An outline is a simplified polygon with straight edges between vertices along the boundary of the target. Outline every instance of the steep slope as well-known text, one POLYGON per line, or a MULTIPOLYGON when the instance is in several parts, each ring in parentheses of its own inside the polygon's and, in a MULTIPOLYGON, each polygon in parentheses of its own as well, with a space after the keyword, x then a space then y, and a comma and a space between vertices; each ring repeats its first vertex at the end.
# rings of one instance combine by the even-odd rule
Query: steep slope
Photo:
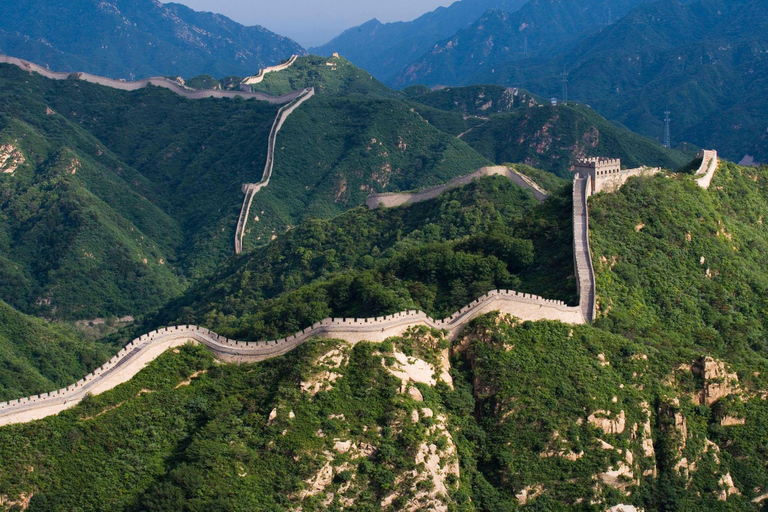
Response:
POLYGON ((69 325, 53 324, 20 313, 4 302, 0 300, 0 394, 0 399, 5 400, 24 395, 42 393, 71 384, 104 362, 113 348, 90 340, 85 332, 69 325))
POLYGON ((484 12, 489 9, 499 9, 509 12, 514 12, 524 4, 524 0, 459 0, 447 7, 440 7, 412 21, 381 24, 376 18, 356 27, 351 28, 324 45, 310 49, 310 53, 327 56, 337 52, 371 73, 377 78, 385 82, 390 82, 401 68, 427 51, 437 42, 468 26, 484 12))
POLYGON ((130 79, 170 75, 191 76, 206 73, 218 76, 235 75, 247 76, 256 73, 259 69, 305 51, 297 43, 258 26, 244 27, 221 15, 194 11, 180 4, 164 4, 151 0, 115 0, 111 2, 99 2, 95 0, 56 1, 24 0, 20 2, 5 2, 0 8, 0 51, 56 69, 88 72, 109 77, 130 79))
POLYGON ((561 96, 561 72, 568 71, 569 97, 590 105, 607 118, 647 136, 662 138, 664 111, 671 110, 673 144, 685 141, 704 147, 716 147, 728 158, 738 161, 747 153, 759 161, 766 160, 764 68, 768 11, 764 2, 749 0, 726 2, 719 0, 698 0, 693 2, 652 2, 639 5, 618 21, 604 28, 594 27, 594 32, 546 54, 535 54, 515 60, 503 56, 512 49, 519 28, 517 16, 522 16, 523 9, 511 17, 497 13, 478 25, 473 33, 465 31, 440 47, 401 75, 400 85, 420 81, 425 83, 464 84, 483 82, 520 86, 545 96, 561 96))
MULTIPOLYGON (((177 223, 150 201, 155 195, 149 182, 118 159, 97 141, 57 114, 46 115, 44 104, 36 104, 37 113, 24 121, 5 110, 0 120, 2 151, 8 156, 0 182, 2 192, 0 224, 3 254, 0 260, 2 298, 23 311, 49 317, 83 319, 106 315, 137 315, 157 307, 182 290, 180 278, 165 264, 181 237, 177 223)), ((9 88, 4 88, 6 100, 13 94, 9 88)), ((19 109, 21 104, 14 102, 13 109, 19 109)))
MULTIPOLYGON (((553 322, 521 323, 494 313, 479 319, 453 344, 434 331, 417 330, 381 343, 308 342, 285 357, 254 365, 216 365, 201 348, 185 347, 165 354, 130 382, 45 421, 0 428, 0 492, 6 503, 24 502, 30 509, 192 509, 197 508, 386 510, 455 508, 461 510, 582 510, 586 501, 603 510, 621 504, 647 510, 697 509, 758 511, 766 494, 766 399, 768 388, 762 310, 768 291, 759 270, 764 267, 766 235, 761 219, 768 210, 764 189, 768 168, 751 169, 725 164, 708 192, 697 187, 690 176, 631 179, 621 191, 592 198, 594 254, 602 314, 595 326, 574 326, 553 322)), ((292 255, 285 268, 306 268, 292 255)), ((349 263, 365 267, 364 257, 349 263)), ((510 204, 498 195, 496 204, 510 204)))
MULTIPOLYGON (((508 66, 510 61, 531 58, 526 51, 540 59, 559 54, 564 46, 609 23, 612 16, 622 16, 644 0, 579 0, 575 1, 545 0, 528 2, 518 10, 511 12, 498 8, 487 11, 468 27, 435 44, 430 50, 401 69, 396 78, 389 83, 400 87, 416 83, 431 85, 465 85, 484 82, 495 76, 496 68, 508 66)), ((495 79, 493 83, 514 83, 495 79)))
POLYGON ((674 170, 688 162, 691 157, 681 152, 665 148, 656 142, 633 133, 626 129, 613 125, 587 107, 572 104, 555 106, 547 105, 519 109, 514 113, 493 115, 485 122, 462 134, 461 139, 482 154, 497 163, 520 162, 554 173, 561 177, 568 178, 575 160, 584 157, 609 155, 622 160, 622 164, 631 168, 645 165, 661 167, 674 170))

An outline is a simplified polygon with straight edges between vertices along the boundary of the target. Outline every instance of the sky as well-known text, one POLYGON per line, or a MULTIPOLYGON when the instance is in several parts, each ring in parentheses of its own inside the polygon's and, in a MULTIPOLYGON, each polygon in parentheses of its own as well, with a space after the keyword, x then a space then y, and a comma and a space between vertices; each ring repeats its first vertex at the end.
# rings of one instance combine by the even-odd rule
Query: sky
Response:
POLYGON ((247 0, 172 0, 200 11, 209 11, 223 14, 244 25, 261 25, 284 36, 290 37, 306 47, 320 45, 326 43, 346 29, 360 24, 373 18, 377 18, 382 22, 409 21, 440 6, 447 6, 454 0, 247 0))

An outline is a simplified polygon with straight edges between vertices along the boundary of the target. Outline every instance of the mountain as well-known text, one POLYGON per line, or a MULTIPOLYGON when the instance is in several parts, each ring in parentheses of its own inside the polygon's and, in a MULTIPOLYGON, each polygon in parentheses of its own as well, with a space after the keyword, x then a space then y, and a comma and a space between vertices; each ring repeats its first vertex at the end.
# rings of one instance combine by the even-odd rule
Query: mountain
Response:
POLYGON ((524 4, 526 0, 459 0, 447 7, 440 7, 412 21, 381 24, 376 18, 359 26, 351 28, 324 45, 309 49, 310 53, 326 56, 337 52, 384 82, 390 82, 405 65, 427 51, 437 42, 468 26, 484 12, 489 9, 499 9, 509 12, 514 12, 524 4))
MULTIPOLYGON (((578 0, 574 1, 552 0, 530 1, 514 12, 497 9, 487 11, 466 28, 458 31, 450 37, 438 42, 427 52, 404 67, 391 84, 400 87, 416 83, 431 85, 464 85, 486 82, 489 76, 495 78, 496 67, 510 66, 509 62, 521 59, 533 59, 540 60, 561 53, 564 47, 596 30, 609 24, 612 16, 622 16, 645 0, 578 0)), ((494 79, 492 83, 505 83, 524 86, 494 79)))
POLYGON ((567 42, 558 51, 513 59, 507 57, 518 38, 519 17, 523 16, 525 8, 512 15, 494 12, 412 64, 401 74, 398 83, 403 85, 415 82, 453 84, 466 84, 484 82, 519 86, 545 96, 561 96, 561 73, 567 69, 570 98, 590 105, 604 116, 646 136, 661 139, 665 110, 671 111, 673 140, 690 142, 699 146, 716 147, 728 158, 738 161, 748 153, 758 161, 766 161, 765 114, 768 109, 764 99, 766 30, 768 13, 764 2, 749 0, 726 2, 719 0, 699 0, 692 2, 654 2, 641 4, 610 26, 592 28, 593 33, 567 42), (494 45, 486 44, 492 37, 494 45))
POLYGON ((0 6, 0 53, 22 58, 56 70, 79 71, 116 78, 131 79, 172 75, 189 77, 205 73, 220 76, 234 75, 249 76, 294 54, 305 54, 303 48, 292 40, 273 33, 259 26, 245 27, 221 15, 194 11, 183 5, 171 3, 165 4, 155 0, 113 0, 109 2, 93 0, 54 1, 42 0, 23 0, 19 2, 3 2, 0 6))
MULTIPOLYGON (((192 281, 213 271, 232 254, 235 228, 243 199, 241 184, 260 180, 266 158, 267 137, 279 107, 265 102, 221 99, 189 100, 155 86, 130 93, 77 80, 53 81, 5 64, 0 67, 0 139, 4 171, 0 176, 3 256, 0 261, 3 298, 19 310, 51 318, 81 320, 107 316, 142 316, 180 293, 192 281)), ((262 245, 308 216, 330 217, 362 203, 370 192, 406 190, 441 183, 491 163, 458 139, 431 126, 409 105, 364 72, 350 65, 349 76, 360 76, 358 85, 334 92, 330 78, 326 87, 318 83, 319 94, 291 115, 279 135, 272 182, 255 199, 245 247, 262 245)), ((324 62, 307 68, 334 73, 324 62)))
POLYGON ((78 380, 104 362, 115 348, 102 340, 98 342, 95 338, 104 333, 89 332, 85 329, 71 324, 50 323, 38 318, 22 314, 3 301, 0 301, 0 400, 4 401, 26 395, 42 393, 69 385, 78 380))
POLYGON ((627 167, 637 167, 645 165, 676 169, 690 161, 691 156, 679 151, 664 148, 655 142, 609 122, 587 107, 580 105, 553 105, 519 89, 490 86, 449 87, 434 91, 424 90, 414 86, 402 91, 419 104, 415 107, 419 113, 437 126, 447 125, 442 118, 421 105, 427 105, 461 114, 466 120, 465 125, 455 122, 443 129, 452 130, 463 141, 496 164, 521 163, 548 171, 566 179, 570 178, 574 162, 582 157, 611 155, 622 160, 627 167))
MULTIPOLYGON (((0 428, 0 479, 4 501, 37 510, 98 510, 293 509, 386 510, 454 508, 458 510, 582 510, 587 499, 590 509, 692 510, 697 509, 758 511, 765 500, 768 374, 765 340, 767 239, 761 220, 767 213, 768 169, 722 164, 707 191, 685 174, 630 179, 619 191, 590 198, 590 235, 597 282, 598 318, 593 325, 521 321, 494 312, 476 319, 453 341, 437 330, 417 329, 379 343, 313 339, 284 356, 256 364, 218 365, 203 348, 188 345, 165 353, 127 383, 51 418, 0 428)), ((263 316, 254 308, 246 318, 216 310, 215 304, 244 308, 277 283, 316 281, 339 314, 385 310, 412 299, 449 298, 462 290, 454 273, 466 269, 493 277, 523 261, 494 251, 528 244, 490 243, 552 236, 534 247, 533 266, 570 250, 570 187, 562 188, 537 207, 508 181, 493 176, 425 202, 403 208, 348 212, 329 222, 310 222, 275 242, 272 250, 245 254, 243 266, 216 279, 221 291, 186 305, 209 322, 238 329, 257 329, 293 319, 292 314, 263 316), (410 253, 422 256, 374 279, 361 279, 410 253)), ((284 305, 311 311, 315 303, 288 299, 284 305)), ((565 291, 573 285, 553 275, 549 283, 565 291)), ((293 291, 277 290, 278 296, 292 297, 293 291)))

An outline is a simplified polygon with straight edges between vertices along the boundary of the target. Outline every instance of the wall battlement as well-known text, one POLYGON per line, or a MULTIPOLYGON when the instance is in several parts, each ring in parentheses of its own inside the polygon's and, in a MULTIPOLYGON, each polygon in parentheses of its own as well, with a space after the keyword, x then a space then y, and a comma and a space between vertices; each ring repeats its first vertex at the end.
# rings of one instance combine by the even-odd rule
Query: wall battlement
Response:
POLYGON ((381 342, 390 337, 404 334, 410 328, 421 325, 447 331, 448 339, 456 339, 464 327, 474 318, 492 311, 511 314, 525 321, 556 320, 576 324, 585 323, 580 308, 567 306, 564 302, 546 299, 534 295, 508 290, 492 290, 444 319, 433 319, 421 311, 409 310, 385 316, 366 318, 326 318, 292 335, 276 340, 252 342, 229 339, 203 327, 192 325, 171 326, 155 330, 136 338, 102 366, 72 385, 55 391, 0 403, 0 425, 26 422, 52 415, 74 406, 88 394, 99 394, 127 381, 153 360, 167 350, 190 342, 204 345, 220 360, 232 363, 247 363, 261 361, 283 355, 311 338, 339 338, 351 343, 363 341, 381 342))
POLYGON ((650 176, 661 172, 660 168, 643 167, 632 169, 621 169, 621 159, 598 157, 591 157, 577 160, 574 166, 574 171, 578 177, 583 179, 590 178, 590 195, 600 192, 616 192, 630 177, 637 176, 650 176))

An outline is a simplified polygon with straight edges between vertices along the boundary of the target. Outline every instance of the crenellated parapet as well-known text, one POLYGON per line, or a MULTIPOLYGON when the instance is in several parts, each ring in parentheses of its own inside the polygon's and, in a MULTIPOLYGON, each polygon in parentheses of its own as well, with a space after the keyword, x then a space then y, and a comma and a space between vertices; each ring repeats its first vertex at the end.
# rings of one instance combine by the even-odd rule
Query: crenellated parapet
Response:
POLYGON ((574 165, 574 171, 577 176, 584 178, 589 177, 591 182, 590 195, 600 192, 615 192, 630 178, 636 176, 651 176, 660 172, 660 168, 643 167, 631 169, 621 169, 621 159, 598 157, 592 157, 577 160, 574 165))
POLYGON ((366 341, 378 342, 394 336, 399 336, 414 326, 425 326, 446 331, 449 339, 455 339, 472 319, 492 311, 511 314, 522 320, 555 320, 577 324, 585 323, 580 308, 567 306, 564 302, 509 290, 492 290, 444 319, 433 319, 421 311, 409 310, 385 316, 366 318, 326 318, 292 335, 275 340, 256 342, 230 339, 203 327, 192 325, 166 327, 152 331, 133 340, 105 364, 72 385, 52 392, 0 403, 0 425, 26 422, 52 415, 74 406, 89 394, 99 394, 129 380, 148 364, 168 349, 191 342, 204 345, 220 360, 232 363, 252 363, 280 356, 313 338, 339 338, 351 343, 366 341))

